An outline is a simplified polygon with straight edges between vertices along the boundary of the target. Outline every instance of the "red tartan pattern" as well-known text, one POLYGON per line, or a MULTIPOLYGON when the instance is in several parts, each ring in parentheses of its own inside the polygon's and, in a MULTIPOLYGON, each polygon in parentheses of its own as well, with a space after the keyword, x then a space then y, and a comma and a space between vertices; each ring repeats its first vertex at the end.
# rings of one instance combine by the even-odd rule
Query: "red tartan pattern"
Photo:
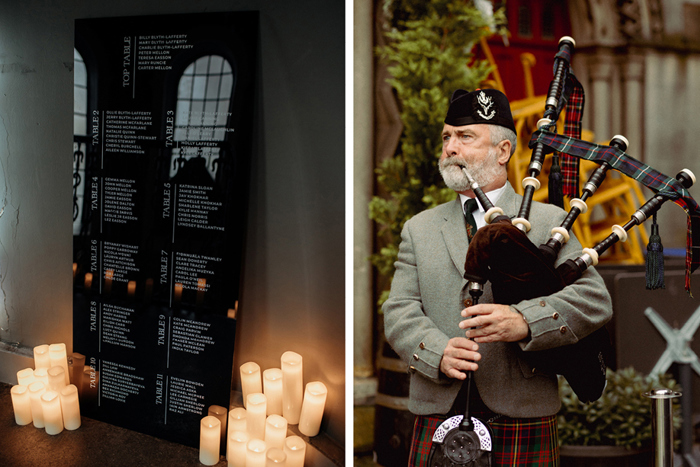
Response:
MULTIPOLYGON (((571 50, 567 47, 561 47, 555 56, 555 63, 554 68, 556 71, 557 61, 561 60, 565 62, 568 68, 566 76, 564 90, 559 105, 558 115, 561 108, 565 102, 566 108, 565 117, 564 134, 567 136, 580 139, 582 127, 582 119, 585 102, 585 95, 583 87, 576 78, 571 69, 571 50)), ((562 176, 562 190, 564 195, 569 197, 574 198, 579 196, 579 160, 565 153, 560 153, 560 168, 562 176)))
MULTIPOLYGON (((584 107, 585 97, 583 88, 571 72, 568 77, 573 89, 567 103, 564 132, 565 135, 579 139, 581 138, 582 124, 582 119, 584 107)), ((563 180, 563 194, 572 198, 579 197, 579 159, 564 153, 561 157, 561 169, 563 180)))
MULTIPOLYGON (((501 417, 489 424, 494 432, 494 457, 496 466, 525 466, 542 467, 559 466, 559 452, 556 416, 537 418, 519 418, 501 417)), ((412 467, 427 467, 428 459, 432 445, 431 441, 436 428, 450 416, 431 416, 417 416, 414 423, 414 428, 408 465, 412 467)), ((477 412, 471 415, 485 421, 477 412)))

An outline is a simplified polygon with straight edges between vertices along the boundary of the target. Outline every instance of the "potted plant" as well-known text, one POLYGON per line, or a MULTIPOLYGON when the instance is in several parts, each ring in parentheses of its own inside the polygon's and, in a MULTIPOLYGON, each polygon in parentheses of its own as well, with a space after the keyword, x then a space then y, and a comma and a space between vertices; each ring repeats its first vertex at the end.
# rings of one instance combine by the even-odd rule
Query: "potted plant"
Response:
MULTIPOLYGON (((651 400, 643 395, 655 389, 664 388, 679 391, 677 383, 668 375, 653 376, 643 375, 630 367, 614 371, 607 369, 607 385, 601 397, 593 403, 585 404, 580 401, 564 378, 560 378, 560 393, 562 401, 562 407, 558 415, 558 431, 560 446, 561 466, 602 466, 613 465, 617 467, 651 465, 652 457, 652 433, 651 400)), ((680 430, 680 420, 678 399, 674 399, 673 429, 680 430)))

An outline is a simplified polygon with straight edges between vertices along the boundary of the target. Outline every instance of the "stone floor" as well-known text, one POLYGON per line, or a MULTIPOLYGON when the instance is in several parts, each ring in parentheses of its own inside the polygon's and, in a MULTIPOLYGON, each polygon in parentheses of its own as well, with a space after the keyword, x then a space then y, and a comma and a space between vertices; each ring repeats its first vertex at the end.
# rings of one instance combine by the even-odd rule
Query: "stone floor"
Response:
MULTIPOLYGON (((44 429, 37 429, 33 425, 19 426, 15 423, 10 394, 10 385, 0 382, 0 466, 5 467, 81 467, 104 466, 122 467, 141 466, 200 466, 198 449, 174 443, 84 417, 80 428, 73 431, 66 430, 55 436, 48 435, 44 429)), ((315 436, 310 445, 307 437, 307 449, 306 466, 331 467, 344 464, 344 451, 315 436)), ((217 467, 227 466, 226 460, 222 457, 217 467)))

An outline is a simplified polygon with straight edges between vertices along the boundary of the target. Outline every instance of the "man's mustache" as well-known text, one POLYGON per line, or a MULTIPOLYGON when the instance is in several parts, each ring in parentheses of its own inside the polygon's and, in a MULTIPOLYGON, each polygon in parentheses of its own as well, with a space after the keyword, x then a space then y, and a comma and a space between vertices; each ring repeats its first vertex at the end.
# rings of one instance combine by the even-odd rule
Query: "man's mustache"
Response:
POLYGON ((466 168, 467 168, 467 165, 465 161, 454 156, 452 156, 445 159, 443 159, 442 164, 443 168, 453 167, 451 166, 458 167, 459 169, 466 168))

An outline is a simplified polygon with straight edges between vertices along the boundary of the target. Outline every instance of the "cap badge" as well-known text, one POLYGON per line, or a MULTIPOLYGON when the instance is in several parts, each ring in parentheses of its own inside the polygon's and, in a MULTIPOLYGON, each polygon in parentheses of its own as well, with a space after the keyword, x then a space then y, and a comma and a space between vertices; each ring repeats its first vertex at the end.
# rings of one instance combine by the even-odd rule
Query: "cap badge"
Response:
POLYGON ((483 119, 488 120, 492 119, 496 115, 496 110, 490 108, 494 105, 493 98, 488 96, 482 91, 477 95, 477 103, 481 106, 482 110, 477 110, 478 115, 482 117, 483 119))

